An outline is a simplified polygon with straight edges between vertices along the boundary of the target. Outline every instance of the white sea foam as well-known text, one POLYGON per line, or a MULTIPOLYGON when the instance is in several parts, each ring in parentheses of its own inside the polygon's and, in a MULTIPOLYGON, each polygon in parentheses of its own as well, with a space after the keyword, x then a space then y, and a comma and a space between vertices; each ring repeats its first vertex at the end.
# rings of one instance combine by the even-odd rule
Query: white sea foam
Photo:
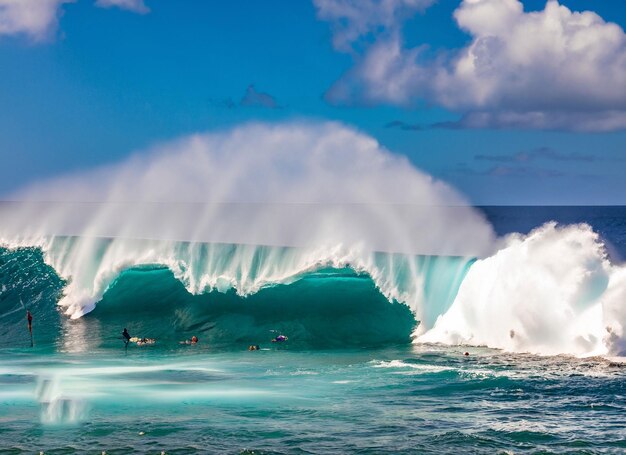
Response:
POLYGON ((451 308, 438 319, 433 329, 418 338, 419 342, 440 342, 450 344, 484 345, 516 352, 528 352, 547 355, 565 353, 585 356, 623 353, 626 322, 626 268, 609 263, 603 243, 587 224, 559 227, 554 223, 548 223, 525 236, 515 235, 507 237, 505 246, 494 255, 476 262, 467 275, 451 308))
POLYGON ((424 364, 407 363, 400 360, 393 360, 387 361, 373 362, 373 368, 409 369, 418 374, 427 373, 437 373, 445 371, 449 371, 454 368, 434 365, 424 364))
POLYGON ((497 241, 490 226, 451 188, 414 168, 407 160, 390 153, 371 138, 336 123, 292 123, 278 125, 249 125, 221 133, 192 136, 135 156, 125 162, 43 183, 20 191, 14 198, 23 202, 2 208, 0 243, 10 247, 39 245, 45 253, 45 260, 69 281, 60 304, 72 319, 91 311, 121 272, 132 267, 158 264, 169 268, 191 293, 233 289, 241 296, 256 292, 268 285, 293 282, 303 274, 323 267, 350 268, 370 276, 386 298, 407 304, 421 323, 415 334, 418 342, 482 345, 511 351, 543 354, 618 355, 626 354, 626 268, 609 263, 603 243, 588 225, 558 227, 552 222, 526 236, 514 235, 497 241), (456 296, 456 290, 472 257, 480 258, 471 267, 456 296), (457 261, 443 258, 450 254, 466 257, 457 261))

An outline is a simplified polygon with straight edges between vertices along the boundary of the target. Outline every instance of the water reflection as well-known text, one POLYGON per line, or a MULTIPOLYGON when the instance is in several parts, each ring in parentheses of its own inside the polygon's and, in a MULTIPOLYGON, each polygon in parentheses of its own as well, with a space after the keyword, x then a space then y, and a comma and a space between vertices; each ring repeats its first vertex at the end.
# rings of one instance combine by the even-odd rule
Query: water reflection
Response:
POLYGON ((99 320, 82 318, 73 320, 68 318, 61 318, 61 328, 57 342, 57 347, 60 352, 69 353, 80 353, 91 352, 100 346, 101 334, 101 324, 99 320))

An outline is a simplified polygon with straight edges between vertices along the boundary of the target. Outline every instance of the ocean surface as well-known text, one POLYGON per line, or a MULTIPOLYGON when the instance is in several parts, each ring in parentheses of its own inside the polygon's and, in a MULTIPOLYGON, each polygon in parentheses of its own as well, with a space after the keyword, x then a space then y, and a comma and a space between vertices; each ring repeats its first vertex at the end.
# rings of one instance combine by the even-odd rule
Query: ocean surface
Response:
POLYGON ((72 236, 0 245, 0 454, 43 453, 49 454, 210 453, 254 454, 331 453, 626 453, 626 371, 620 319, 625 311, 622 264, 626 254, 626 207, 481 207, 483 214, 503 243, 489 258, 374 253, 365 260, 342 256, 309 261, 297 248, 176 242, 165 245, 148 241, 83 240, 72 236), (155 344, 124 346, 120 333, 125 326, 133 336, 157 339, 155 344), (33 313, 33 347, 25 318, 26 308, 33 313), (195 335, 200 339, 196 345, 179 344, 195 335), (288 336, 285 342, 271 342, 278 335, 288 336))

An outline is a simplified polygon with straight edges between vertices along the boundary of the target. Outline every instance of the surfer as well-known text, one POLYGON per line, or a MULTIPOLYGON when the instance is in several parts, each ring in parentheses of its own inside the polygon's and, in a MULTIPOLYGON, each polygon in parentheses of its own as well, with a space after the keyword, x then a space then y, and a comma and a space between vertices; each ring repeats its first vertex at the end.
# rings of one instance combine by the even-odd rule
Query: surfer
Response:
POLYGON ((31 342, 31 347, 33 346, 33 342, 32 323, 33 317, 29 310, 27 310, 27 314, 28 328, 30 334, 31 342))
POLYGON ((143 338, 137 340, 136 343, 139 346, 148 345, 152 345, 156 343, 156 339, 143 337, 143 338))
POLYGON ((284 335, 279 335, 272 339, 272 342, 283 342, 288 340, 288 338, 284 335))
POLYGON ((126 328, 124 328, 123 331, 122 335, 124 339, 125 346, 127 347, 131 339, 131 337, 126 328))
POLYGON ((260 346, 258 345, 250 345, 248 349, 250 351, 255 351, 260 350, 260 346))
POLYGON ((195 336, 192 336, 191 340, 189 340, 181 341, 180 344, 189 345, 197 344, 198 342, 198 337, 194 335, 195 336))

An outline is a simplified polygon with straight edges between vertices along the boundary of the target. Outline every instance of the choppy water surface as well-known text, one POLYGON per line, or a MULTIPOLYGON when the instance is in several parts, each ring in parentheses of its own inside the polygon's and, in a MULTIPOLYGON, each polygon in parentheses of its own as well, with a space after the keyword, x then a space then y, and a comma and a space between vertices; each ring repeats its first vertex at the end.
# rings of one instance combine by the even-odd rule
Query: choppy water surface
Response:
POLYGON ((623 452, 626 448, 626 429, 623 416, 626 409, 626 370, 620 363, 602 359, 579 359, 567 357, 539 357, 473 348, 467 358, 460 349, 427 345, 390 347, 376 350, 324 351, 293 351, 286 345, 276 346, 268 343, 264 350, 254 352, 231 350, 217 353, 203 344, 169 350, 162 346, 124 348, 86 354, 57 354, 42 356, 36 351, 15 350, 3 353, 0 371, 0 453, 101 453, 188 453, 193 452, 254 453, 495 453, 506 450, 517 453, 623 452))

